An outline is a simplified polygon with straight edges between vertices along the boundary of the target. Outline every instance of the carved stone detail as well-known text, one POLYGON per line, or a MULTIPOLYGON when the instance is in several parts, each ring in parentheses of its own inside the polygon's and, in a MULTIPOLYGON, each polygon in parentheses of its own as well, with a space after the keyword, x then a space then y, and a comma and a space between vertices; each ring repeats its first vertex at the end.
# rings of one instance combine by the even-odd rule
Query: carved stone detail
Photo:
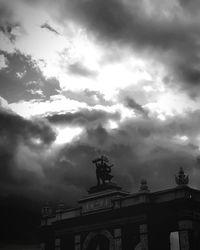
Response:
POLYGON ((121 250, 122 248, 121 232, 121 230, 122 229, 118 228, 114 230, 115 242, 115 250, 121 250))
POLYGON ((100 199, 92 200, 84 203, 86 204, 83 204, 82 211, 84 213, 92 211, 104 209, 113 207, 112 206, 112 204, 111 199, 107 198, 98 198, 100 199))

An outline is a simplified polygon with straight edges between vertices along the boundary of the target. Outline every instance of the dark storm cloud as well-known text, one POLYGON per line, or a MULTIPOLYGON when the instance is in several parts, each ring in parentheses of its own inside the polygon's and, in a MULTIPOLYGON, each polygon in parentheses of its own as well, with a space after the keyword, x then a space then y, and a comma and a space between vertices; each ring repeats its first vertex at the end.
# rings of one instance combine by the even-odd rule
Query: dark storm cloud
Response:
MULTIPOLYGON (((95 176, 95 169, 91 162, 95 157, 103 153, 107 155, 116 166, 113 168, 114 180, 126 188, 133 191, 137 191, 139 184, 141 178, 147 178, 150 186, 152 190, 162 189, 175 185, 174 180, 174 175, 181 165, 191 176, 194 170, 199 171, 199 143, 197 138, 199 133, 200 111, 190 113, 186 116, 173 117, 165 121, 155 120, 142 116, 126 120, 120 124, 118 129, 110 130, 105 125, 109 119, 119 120, 119 114, 111 114, 100 111, 89 111, 83 110, 74 114, 66 113, 68 114, 53 115, 48 117, 49 123, 44 120, 36 121, 28 121, 16 115, 3 111, 1 113, 1 118, 2 124, 0 128, 1 136, 1 174, 1 192, 18 194, 21 193, 25 198, 27 195, 34 200, 41 199, 56 201, 59 199, 66 201, 68 205, 73 202, 85 193, 88 188, 96 183, 95 176), (85 127, 84 132, 75 140, 70 143, 57 147, 46 157, 46 146, 37 145, 33 145, 31 138, 39 138, 43 145, 48 145, 56 138, 51 126, 56 125, 70 125, 81 125, 85 127), (186 136, 190 139, 184 142, 178 137, 186 136), (28 193, 24 190, 28 189, 28 193)), ((191 178, 191 184, 197 187, 198 183, 191 178)))
POLYGON ((13 17, 13 11, 4 3, 0 3, 0 31, 13 43, 15 42, 16 38, 16 36, 13 31, 17 28, 19 28, 21 27, 19 22, 16 22, 13 17))
POLYGON ((68 68, 69 73, 76 75, 77 75, 85 77, 95 77, 97 74, 97 72, 91 70, 86 67, 81 63, 80 62, 76 62, 76 63, 69 65, 68 68))
POLYGON ((95 168, 92 163, 92 160, 101 154, 106 154, 114 165, 113 169, 114 181, 129 191, 136 192, 139 188, 139 183, 142 178, 146 178, 152 191, 163 189, 175 186, 174 176, 177 172, 181 165, 190 176, 191 182, 191 186, 199 187, 199 183, 193 174, 194 171, 200 174, 199 155, 199 142, 197 138, 200 132, 199 126, 200 118, 200 112, 198 111, 189 113, 185 116, 172 117, 165 121, 156 120, 142 116, 125 120, 120 124, 118 129, 108 129, 105 125, 108 119, 120 120, 117 114, 113 115, 105 112, 103 113, 95 111, 94 112, 83 110, 74 114, 66 114, 48 117, 49 122, 44 120, 36 121, 32 121, 26 120, 12 113, 1 110, 0 121, 4 122, 0 130, 0 158, 1 162, 0 173, 0 184, 1 190, 0 195, 6 197, 16 197, 20 196, 41 205, 42 201, 51 200, 55 205, 59 200, 63 200, 67 206, 74 204, 79 198, 83 197, 91 186, 96 185, 95 168), (51 149, 48 145, 54 140, 55 136, 51 127, 61 124, 85 124, 85 131, 75 140, 70 143, 57 146, 56 145, 51 149), (39 137, 43 146, 37 145, 33 146, 29 139, 33 137, 39 137), (177 135, 181 136, 183 135, 188 136, 189 140, 184 142, 175 138, 177 135))
MULTIPOLYGON (((108 131, 102 126, 100 125, 95 128, 88 128, 86 132, 79 140, 67 145, 60 150, 56 158, 54 163, 54 167, 45 169, 46 176, 49 181, 49 186, 54 186, 54 190, 62 190, 62 192, 55 192, 55 196, 57 199, 60 198, 70 205, 70 201, 71 202, 75 203, 79 198, 86 194, 86 192, 91 186, 96 185, 95 174, 95 168, 92 163, 92 160, 98 156, 104 150, 98 150, 102 147, 108 144, 111 137, 108 131), (88 144, 88 140, 90 141, 88 144)), ((105 149, 106 153, 108 151, 105 149)))
POLYGON ((38 176, 37 172, 39 169, 34 169, 37 165, 36 161, 37 157, 31 159, 32 155, 35 151, 35 155, 39 154, 39 151, 48 146, 55 140, 55 132, 51 127, 48 122, 43 119, 31 120, 27 120, 16 114, 10 111, 0 108, 0 163, 1 161, 0 170, 0 196, 10 195, 11 194, 20 195, 27 198, 27 190, 30 194, 29 199, 37 188, 34 187, 38 181, 38 176), (35 141, 39 141, 39 145, 35 145, 35 141))
MULTIPOLYGON (((167 188, 175 185, 174 176, 180 166, 184 167, 188 173, 192 173, 195 168, 199 169, 196 163, 196 157, 199 153, 196 146, 191 147, 190 143, 184 143, 175 139, 175 136, 180 135, 187 135, 192 138, 191 130, 197 135, 199 132, 199 128, 196 128, 198 117, 192 126, 189 124, 189 120, 179 117, 181 121, 177 121, 178 117, 176 119, 172 119, 168 122, 160 122, 149 119, 131 119, 120 126, 120 128, 111 132, 107 131, 101 127, 94 129, 87 130, 87 136, 84 141, 86 145, 89 145, 95 148, 97 152, 102 152, 109 156, 114 162, 116 166, 113 170, 115 171, 116 179, 122 185, 129 189, 136 191, 138 187, 141 178, 148 178, 152 190, 167 188)), ((199 185, 196 181, 193 185, 199 185)), ((198 141, 193 141, 194 145, 198 141)))
POLYGON ((125 99, 125 105, 129 108, 130 108, 139 113, 145 116, 149 115, 148 114, 148 112, 140 105, 133 99, 129 97, 128 97, 126 98, 125 99))
POLYGON ((40 91, 42 94, 43 99, 49 99, 50 96, 58 93, 59 88, 59 82, 54 78, 46 79, 43 75, 36 62, 29 55, 25 55, 18 51, 16 51, 13 53, 7 53, 0 50, 0 54, 3 54, 6 59, 7 67, 1 70, 0 71, 0 82, 1 80, 0 88, 1 96, 8 100, 9 102, 13 102, 21 100, 29 100, 39 98, 41 98, 40 91))
POLYGON ((42 190, 36 185, 42 182, 35 171, 29 171, 32 167, 33 162, 30 161, 30 157, 27 157, 27 152, 25 151, 19 156, 19 149, 22 145, 26 145, 27 148, 30 148, 30 152, 36 151, 33 145, 32 139, 39 139, 41 144, 40 146, 40 150, 50 144, 55 138, 55 134, 46 121, 42 120, 33 121, 27 120, 11 112, 0 107, 0 202, 0 213, 3 214, 0 230, 2 236, 1 243, 6 242, 12 243, 17 242, 24 242, 24 236, 27 242, 35 240, 35 235, 38 225, 39 225, 42 190), (22 157, 26 163, 27 169, 24 168, 22 161, 20 163, 20 157, 22 157))
POLYGON ((9 7, 8 9, 8 7, 5 3, 1 3, 0 8, 0 17, 1 23, 5 22, 12 18, 13 14, 13 13, 9 7))
POLYGON ((78 141, 67 145, 61 149, 54 162, 54 167, 50 168, 46 168, 45 171, 46 176, 49 181, 49 187, 54 186, 54 199, 58 199, 58 197, 63 200, 69 205, 71 202, 76 203, 77 199, 84 195, 89 187, 95 183, 95 172, 91 162, 96 155, 95 147, 80 141, 78 141), (59 188, 62 191, 58 193, 59 188))
POLYGON ((119 120, 120 118, 120 114, 116 112, 117 113, 111 113, 104 111, 98 110, 94 110, 82 109, 82 110, 72 113, 70 112, 62 114, 55 114, 44 117, 49 120, 51 123, 61 125, 78 125, 89 126, 97 124, 102 124, 106 123, 109 119, 115 120, 119 120))
MULTIPOLYGON (((87 125, 85 131, 78 139, 62 148, 56 158, 53 167, 45 169, 46 176, 47 180, 51 180, 49 187, 53 183, 55 190, 58 190, 58 182, 62 191, 58 194, 61 198, 68 186, 74 190, 73 194, 77 197, 85 192, 88 188, 96 183, 95 176, 95 169, 91 162, 95 157, 101 154, 107 155, 114 164, 113 173, 115 177, 112 181, 116 181, 125 188, 134 192, 138 191, 140 179, 145 178, 148 180, 150 188, 154 191, 175 186, 174 176, 181 165, 191 177, 191 185, 199 188, 199 184, 192 174, 194 170, 200 172, 198 160, 199 150, 198 141, 196 138, 200 131, 198 126, 200 119, 199 112, 187 114, 189 116, 182 116, 174 117, 165 122, 144 117, 129 119, 120 124, 119 129, 111 130, 107 129, 102 121, 98 126, 94 125, 87 125), (175 137, 184 135, 190 137, 189 141, 184 142, 175 137), (193 119, 193 124, 189 121, 193 119)), ((67 123, 66 116, 56 117, 56 122, 60 123, 62 119, 67 123)), ((73 199, 72 195, 68 194, 68 201, 73 199)), ((70 120, 77 119, 71 116, 70 120)))
POLYGON ((0 25, 0 31, 4 33, 4 35, 8 37, 8 39, 12 42, 14 42, 16 38, 17 37, 13 34, 12 33, 13 28, 15 28, 19 26, 16 24, 5 23, 4 25, 0 25))
MULTIPOLYGON (((199 91, 200 75, 200 71, 198 67, 197 66, 199 62, 199 60, 196 54, 192 60, 193 61, 184 61, 177 65, 176 69, 175 69, 177 74, 178 72, 179 76, 179 80, 182 81, 184 89, 193 97, 197 97, 199 95, 199 91)), ((198 50, 197 50, 193 52, 196 53, 197 53, 198 50)))
POLYGON ((82 135, 84 139, 89 133, 91 140, 94 144, 99 143, 103 143, 107 140, 108 134, 106 130, 101 124, 105 124, 108 119, 119 119, 119 114, 110 114, 106 112, 98 111, 91 112, 86 110, 72 114, 56 115, 49 118, 50 122, 43 118, 31 120, 27 120, 16 114, 8 110, 1 108, 0 113, 0 159, 1 163, 0 170, 0 185, 1 189, 0 196, 5 195, 19 195, 39 202, 47 200, 58 201, 58 197, 65 199, 66 196, 69 203, 74 202, 77 197, 84 192, 88 178, 87 173, 85 173, 83 180, 79 178, 90 163, 92 157, 96 154, 95 148, 82 140, 61 146, 52 145, 56 137, 53 127, 53 125, 57 125, 79 124, 86 127, 86 132, 82 135), (82 155, 79 155, 79 150, 83 150, 82 155), (73 152, 77 153, 76 158, 73 152), (79 174, 76 176, 77 170, 79 174))
POLYGON ((200 2, 197 0, 193 0, 189 1, 185 0, 179 0, 179 2, 184 9, 186 9, 192 13, 190 14, 199 13, 200 9, 199 10, 200 6, 200 2))
MULTIPOLYGON (((12 142, 16 141, 16 142, 21 139, 25 141, 29 141, 32 138, 39 138, 44 144, 48 144, 55 140, 55 134, 51 128, 47 121, 43 120, 36 119, 34 120, 27 120, 24 118, 16 114, 9 111, 3 110, 5 109, 0 109, 0 131, 1 137, 6 140, 5 141, 9 138, 8 143, 10 139, 12 142)), ((15 146, 14 144, 11 144, 11 146, 15 146)))
POLYGON ((47 23, 42 24, 40 27, 43 28, 45 28, 50 31, 57 35, 60 35, 59 32, 47 23))

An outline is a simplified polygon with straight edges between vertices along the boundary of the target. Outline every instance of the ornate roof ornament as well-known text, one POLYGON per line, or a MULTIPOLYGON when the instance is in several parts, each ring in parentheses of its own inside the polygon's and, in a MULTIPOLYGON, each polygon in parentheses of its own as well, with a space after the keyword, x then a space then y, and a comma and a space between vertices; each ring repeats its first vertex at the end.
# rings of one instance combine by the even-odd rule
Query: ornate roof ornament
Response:
POLYGON ((179 174, 175 176, 175 180, 177 185, 179 186, 183 185, 187 185, 189 182, 189 177, 187 174, 186 176, 182 167, 180 167, 180 169, 178 173, 179 174))
POLYGON ((147 193, 150 192, 149 187, 148 189, 147 181, 144 179, 142 179, 140 185, 140 187, 139 192, 143 193, 147 193))
POLYGON ((49 204, 49 202, 47 202, 42 208, 42 216, 43 218, 48 217, 50 217, 52 214, 52 208, 49 204))

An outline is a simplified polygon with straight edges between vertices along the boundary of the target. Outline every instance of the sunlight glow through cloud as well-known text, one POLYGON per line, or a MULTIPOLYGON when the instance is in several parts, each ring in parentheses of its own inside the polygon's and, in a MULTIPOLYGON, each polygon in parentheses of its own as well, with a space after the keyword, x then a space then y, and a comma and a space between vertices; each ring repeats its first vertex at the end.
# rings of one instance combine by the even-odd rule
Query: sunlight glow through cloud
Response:
POLYGON ((55 96, 51 96, 50 100, 47 101, 39 100, 25 101, 21 101, 17 103, 13 103, 8 106, 13 110, 13 111, 26 118, 30 118, 32 116, 44 115, 53 112, 51 113, 58 112, 65 112, 69 111, 70 112, 77 111, 78 109, 87 107, 88 106, 84 103, 73 100, 67 98, 62 95, 53 95, 55 96))
POLYGON ((119 125, 116 121, 110 120, 108 122, 108 128, 111 129, 116 129, 120 126, 119 125))
MULTIPOLYGON (((30 54, 36 61, 43 74, 46 78, 55 77, 59 82, 61 90, 59 100, 52 100, 47 102, 43 100, 39 101, 40 105, 38 110, 38 102, 33 100, 28 102, 21 100, 20 102, 11 104, 11 108, 18 113, 26 117, 45 114, 49 110, 55 112, 65 110, 63 107, 73 110, 78 110, 80 102, 75 103, 71 100, 66 101, 65 96, 62 97, 62 91, 83 91, 87 89, 103 94, 105 99, 109 101, 117 102, 117 94, 122 90, 131 86, 139 87, 143 82, 150 83, 150 85, 142 85, 144 92, 148 93, 143 107, 148 109, 152 116, 156 117, 161 120, 165 120, 167 116, 173 116, 174 114, 182 112, 185 108, 185 103, 190 104, 191 108, 197 104, 193 104, 191 100, 182 94, 178 96, 164 87, 163 80, 166 73, 164 68, 159 63, 145 55, 138 55, 133 52, 129 53, 126 50, 126 58, 122 57, 118 60, 102 62, 105 57, 105 52, 103 47, 95 41, 87 32, 87 30, 72 22, 66 24, 65 28, 50 17, 48 13, 41 9, 36 12, 29 5, 23 4, 18 4, 15 10, 15 18, 24 23, 24 28, 15 43, 15 47, 26 54, 30 54), (76 74, 72 74, 69 70, 69 66, 79 62, 90 72, 95 72, 95 76, 76 74), (47 23, 58 30, 58 34, 52 32, 45 28, 40 28, 43 23, 47 23), (30 19, 29 17, 34 15, 38 18, 30 19), (22 9, 24 14, 22 16, 22 9), (154 99, 152 102, 152 95, 154 99)), ((124 118, 135 115, 133 111, 121 112, 124 118)))
POLYGON ((69 143, 83 132, 83 129, 79 127, 62 127, 64 128, 58 127, 60 128, 56 128, 57 132, 57 136, 55 142, 55 144, 62 144, 69 143))
POLYGON ((187 135, 176 135, 175 137, 174 135, 174 140, 179 143, 184 143, 188 142, 189 138, 187 135))

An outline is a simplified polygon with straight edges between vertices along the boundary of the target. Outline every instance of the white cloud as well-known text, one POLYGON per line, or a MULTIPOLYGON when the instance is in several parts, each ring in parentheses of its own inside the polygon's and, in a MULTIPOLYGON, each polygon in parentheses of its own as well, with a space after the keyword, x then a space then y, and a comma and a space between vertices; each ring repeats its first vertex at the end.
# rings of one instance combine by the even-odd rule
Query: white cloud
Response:
POLYGON ((12 53, 14 51, 14 47, 13 45, 8 38, 4 33, 0 31, 0 47, 2 51, 7 51, 5 52, 12 53))
POLYGON ((55 144, 63 144, 68 143, 75 139, 82 133, 83 129, 79 127, 58 127, 56 128, 57 134, 57 138, 56 136, 55 144))
POLYGON ((61 95, 53 95, 50 100, 46 101, 41 100, 21 101, 17 103, 13 103, 9 104, 9 106, 13 111, 22 116, 28 118, 32 116, 43 115, 44 115, 50 112, 65 112, 70 111, 68 112, 76 111, 81 108, 87 107, 88 106, 84 103, 68 99, 65 97, 61 95))
POLYGON ((150 115, 154 116, 162 120, 164 120, 168 117, 176 116, 176 115, 185 113, 189 111, 193 111, 197 109, 199 109, 199 105, 197 104, 196 100, 193 100, 186 95, 186 94, 172 90, 166 87, 164 87, 164 91, 156 93, 155 94, 155 101, 153 102, 146 103, 143 107, 148 109, 150 111, 150 115))
POLYGON ((4 55, 0 55, 0 70, 7 67, 6 59, 4 55))
POLYGON ((40 95, 38 96, 43 97, 46 95, 44 95, 42 90, 40 89, 31 89, 26 91, 30 93, 33 95, 40 95))
POLYGON ((0 107, 6 108, 10 108, 9 107, 7 100, 0 96, 0 107))
MULTIPOLYGON (((94 40, 83 27, 72 22, 67 22, 59 23, 41 6, 25 4, 22 0, 12 4, 11 6, 14 12, 13 20, 21 22, 24 29, 15 28, 13 31, 17 37, 14 46, 2 32, 0 32, 0 45, 4 51, 12 52, 15 48, 26 54, 30 54, 38 63, 38 65, 46 77, 56 77, 60 84, 61 90, 81 91, 86 89, 96 91, 102 93, 106 100, 111 100, 114 104, 110 107, 105 106, 106 109, 116 110, 117 104, 123 118, 134 116, 134 112, 126 108, 122 104, 119 108, 117 95, 120 91, 132 85, 133 93, 139 90, 144 92, 142 103, 143 108, 147 108, 151 116, 159 119, 164 120, 169 116, 184 112, 188 109, 194 110, 198 108, 197 102, 192 100, 184 94, 176 92, 169 85, 166 89, 163 79, 167 74, 165 67, 145 53, 139 55, 127 49, 123 49, 123 56, 111 61, 105 59, 110 52, 108 48, 94 40), (72 75, 68 70, 68 66, 79 61, 90 70, 97 73, 95 77, 72 75), (48 23, 58 31, 60 35, 41 27, 43 23, 48 23)), ((85 103, 67 99, 61 95, 52 97, 49 101, 37 100, 33 100, 29 102, 23 101, 16 103, 11 103, 10 107, 19 114, 28 117, 34 115, 40 115, 49 112, 71 111, 79 109, 81 107, 88 107, 85 103)), ((5 67, 5 59, 0 59, 0 66, 5 67)), ((38 95, 43 93, 37 91, 38 95)), ((23 76, 17 73, 18 77, 23 76)), ((114 55, 115 50, 111 51, 114 55)), ((120 48, 117 52, 120 54, 120 48)))

